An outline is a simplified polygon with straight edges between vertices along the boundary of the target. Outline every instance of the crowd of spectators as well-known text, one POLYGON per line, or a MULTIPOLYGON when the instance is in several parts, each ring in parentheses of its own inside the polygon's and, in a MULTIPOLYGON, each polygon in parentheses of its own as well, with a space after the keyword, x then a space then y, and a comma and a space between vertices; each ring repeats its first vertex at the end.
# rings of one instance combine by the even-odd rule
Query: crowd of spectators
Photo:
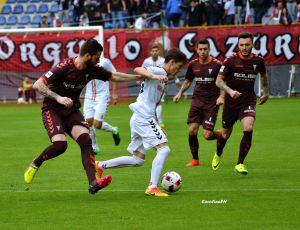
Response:
POLYGON ((251 15, 251 19, 250 23, 257 24, 283 24, 287 25, 296 22, 300 22, 300 0, 250 0, 247 4, 247 0, 57 0, 61 11, 56 15, 51 15, 51 19, 44 23, 42 27, 51 26, 75 26, 102 25, 106 28, 135 28, 139 29, 144 28, 156 28, 162 26, 173 27, 196 26, 229 25, 240 24, 245 24, 245 17, 247 13, 251 15), (249 13, 246 9, 250 9, 249 13))

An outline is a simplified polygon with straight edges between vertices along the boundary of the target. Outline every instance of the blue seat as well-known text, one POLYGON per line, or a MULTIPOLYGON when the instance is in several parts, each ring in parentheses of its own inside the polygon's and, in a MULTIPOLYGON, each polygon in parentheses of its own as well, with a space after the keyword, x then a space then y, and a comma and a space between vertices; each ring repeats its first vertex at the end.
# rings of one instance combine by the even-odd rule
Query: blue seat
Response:
POLYGON ((31 24, 38 25, 40 22, 41 24, 41 17, 42 19, 41 15, 35 15, 32 20, 31 23, 31 24))
POLYGON ((59 10, 59 5, 57 4, 55 4, 51 6, 50 11, 52 13, 57 13, 59 10))
POLYGON ((38 13, 47 13, 48 11, 48 5, 46 4, 41 4, 38 9, 38 13))
POLYGON ((31 3, 40 3, 42 1, 40 0, 30 0, 31 3))
POLYGON ((17 0, 7 0, 6 3, 9 4, 13 4, 17 2, 17 0))
POLYGON ((24 12, 24 8, 23 5, 18 4, 16 5, 15 6, 13 10, 13 13, 16 14, 22 14, 24 12))
POLYGON ((17 16, 13 15, 12 16, 8 16, 10 17, 8 18, 6 24, 9 25, 16 25, 18 23, 18 19, 17 16))
POLYGON ((4 5, 2 9, 2 14, 10 14, 12 11, 12 7, 9 5, 4 5))
POLYGON ((30 22, 31 20, 29 15, 23 15, 21 18, 20 22, 18 23, 22 25, 26 25, 30 24, 30 22))
POLYGON ((26 14, 30 14, 35 13, 37 12, 37 8, 35 4, 30 4, 27 6, 26 13, 26 14))
POLYGON ((5 25, 6 23, 6 18, 4 16, 0 15, 0 25, 5 25))
POLYGON ((25 3, 29 2, 29 0, 17 0, 18 3, 25 3))
POLYGON ((53 2, 57 2, 54 0, 42 0, 42 2, 48 3, 53 2))

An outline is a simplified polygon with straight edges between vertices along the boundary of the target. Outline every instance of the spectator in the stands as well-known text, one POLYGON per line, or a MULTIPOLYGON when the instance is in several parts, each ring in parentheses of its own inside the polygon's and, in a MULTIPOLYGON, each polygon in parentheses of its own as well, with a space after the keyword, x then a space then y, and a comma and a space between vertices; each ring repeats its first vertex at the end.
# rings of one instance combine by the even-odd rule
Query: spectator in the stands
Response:
POLYGON ((49 24, 48 17, 46 16, 42 16, 41 20, 39 24, 39 28, 45 28, 50 27, 50 22, 49 24))
POLYGON ((205 14, 205 4, 201 2, 200 4, 198 1, 199 0, 191 0, 188 7, 184 5, 180 4, 180 8, 185 11, 187 11, 187 26, 200 26, 204 24, 204 25, 206 24, 205 19, 206 19, 205 14))
POLYGON ((64 23, 68 23, 70 22, 69 7, 70 0, 57 0, 57 4, 59 5, 59 17, 60 21, 64 24, 64 23))
POLYGON ((143 0, 129 0, 127 5, 128 9, 128 13, 130 18, 129 17, 129 22, 131 26, 134 25, 137 18, 141 18, 144 13, 146 12, 145 5, 145 1, 143 0))
POLYGON ((160 25, 161 21, 161 17, 160 13, 163 8, 163 4, 162 0, 146 0, 144 3, 145 7, 143 8, 147 10, 148 17, 150 14, 151 18, 150 20, 151 26, 151 27, 156 28, 163 25, 160 25))
POLYGON ((297 7, 297 1, 295 0, 287 0, 286 2, 286 6, 287 10, 291 17, 292 21, 296 21, 297 7))
POLYGON ((234 24, 235 14, 235 0, 227 0, 224 6, 224 24, 227 25, 232 25, 234 24))
POLYGON ((235 18, 235 24, 239 25, 242 24, 243 24, 244 14, 243 9, 244 11, 245 6, 244 4, 244 0, 235 0, 235 7, 236 11, 235 18))
POLYGON ((83 27, 85 26, 89 26, 89 19, 88 14, 85 10, 82 15, 80 17, 79 22, 79 26, 83 27))
POLYGON ((254 23, 256 24, 260 24, 262 23, 262 19, 263 17, 266 13, 268 9, 268 2, 264 0, 253 0, 251 4, 254 10, 254 23))
POLYGON ((296 22, 300 23, 300 3, 298 3, 297 8, 296 21, 296 22))
POLYGON ((87 13, 89 20, 92 21, 92 19, 94 16, 96 9, 96 5, 93 1, 92 3, 92 0, 86 0, 84 6, 84 8, 87 13))
POLYGON ((221 6, 215 1, 217 0, 210 0, 210 1, 207 7, 206 8, 206 21, 208 26, 217 25, 219 25, 221 21, 222 15, 222 11, 221 6))
POLYGON ((52 12, 52 14, 51 12, 49 17, 50 19, 50 27, 61 27, 61 21, 56 17, 55 13, 52 12))
POLYGON ((108 13, 112 15, 111 16, 113 21, 114 28, 125 28, 126 24, 125 25, 124 14, 127 11, 126 6, 125 0, 109 0, 108 4, 107 5, 108 13), (118 21, 118 26, 117 24, 118 21))
POLYGON ((103 25, 103 19, 101 13, 99 11, 95 11, 94 14, 91 19, 89 25, 92 26, 96 26, 103 25))
POLYGON ((84 0, 72 0, 73 14, 73 24, 74 26, 78 25, 80 17, 83 14, 84 10, 84 0))
POLYGON ((168 1, 165 12, 167 20, 167 26, 170 27, 178 27, 179 25, 180 20, 182 12, 182 11, 179 6, 180 6, 181 0, 168 0, 168 1))
POLYGON ((276 8, 273 9, 272 14, 267 21, 266 24, 280 24, 281 16, 283 12, 284 6, 283 2, 281 1, 279 1, 275 4, 277 4, 276 8))

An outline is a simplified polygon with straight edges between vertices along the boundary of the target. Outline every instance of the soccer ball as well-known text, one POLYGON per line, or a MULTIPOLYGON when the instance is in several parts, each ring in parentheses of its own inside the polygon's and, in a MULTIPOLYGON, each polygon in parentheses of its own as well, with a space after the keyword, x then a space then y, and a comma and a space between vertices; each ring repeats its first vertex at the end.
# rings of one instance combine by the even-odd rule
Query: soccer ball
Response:
POLYGON ((161 185, 164 190, 168 192, 175 192, 179 190, 181 186, 182 182, 181 176, 177 173, 172 171, 171 172, 167 172, 163 175, 161 185))

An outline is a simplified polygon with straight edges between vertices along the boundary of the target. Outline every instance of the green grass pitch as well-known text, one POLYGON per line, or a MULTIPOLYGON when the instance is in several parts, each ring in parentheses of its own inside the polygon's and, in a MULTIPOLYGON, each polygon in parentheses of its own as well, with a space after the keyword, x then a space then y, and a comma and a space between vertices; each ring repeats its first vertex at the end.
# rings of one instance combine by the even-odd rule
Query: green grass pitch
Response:
MULTIPOLYGON (((248 176, 239 175, 233 171, 237 159, 242 130, 239 122, 235 125, 231 139, 227 143, 219 170, 215 173, 211 169, 211 161, 215 148, 215 141, 207 142, 199 134, 201 167, 186 168, 185 164, 191 159, 188 144, 186 119, 190 101, 182 101, 176 105, 170 102, 163 107, 163 115, 167 130, 171 153, 164 167, 163 172, 171 170, 178 172, 182 176, 183 185, 180 191, 166 198, 148 197, 143 194, 149 180, 151 164, 155 154, 154 150, 148 151, 144 167, 109 170, 114 180, 109 187, 93 196, 87 192, 87 180, 81 164, 80 149, 72 140, 68 139, 69 149, 61 156, 44 163, 28 190, 23 181, 23 173, 29 162, 50 143, 42 124, 39 106, 0 105, 0 229, 185 229, 299 229, 300 183, 300 99, 293 99, 270 99, 264 106, 257 106, 257 118, 254 130, 253 144, 246 161, 249 172, 248 176), (205 204, 203 201, 226 200, 224 204, 205 204)), ((129 121, 131 114, 128 106, 110 106, 107 116, 107 122, 120 127, 121 143, 119 147, 115 147, 110 133, 97 131, 98 139, 101 146, 101 159, 107 159, 127 154, 126 149, 130 139, 129 121)), ((220 113, 217 128, 221 126, 221 118, 220 113)))

